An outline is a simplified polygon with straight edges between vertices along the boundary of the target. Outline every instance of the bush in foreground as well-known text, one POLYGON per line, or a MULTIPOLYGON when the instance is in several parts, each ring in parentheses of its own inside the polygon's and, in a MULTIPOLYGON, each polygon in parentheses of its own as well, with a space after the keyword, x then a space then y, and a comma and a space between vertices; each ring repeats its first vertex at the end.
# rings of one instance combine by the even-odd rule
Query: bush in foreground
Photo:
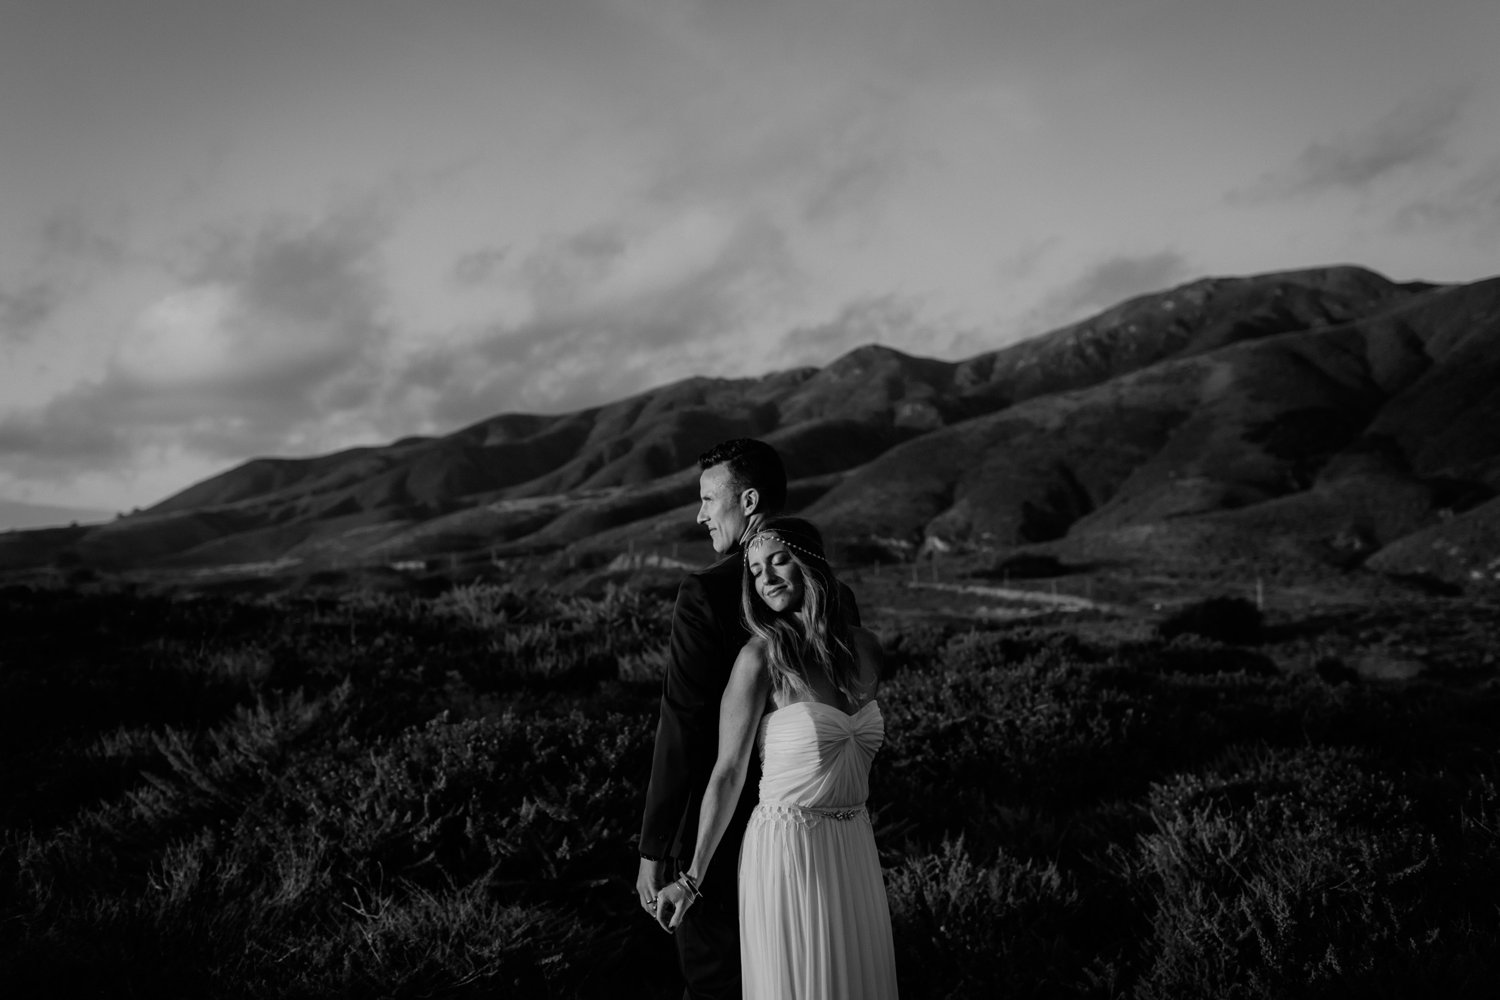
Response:
MULTIPOLYGON (((9 932, 0 946, 0 976, 12 993, 235 997, 384 996, 668 997, 676 994, 672 946, 635 906, 633 841, 654 732, 666 602, 622 591, 587 600, 476 585, 426 598, 352 595, 344 600, 172 600, 115 594, 7 593, 0 598, 0 902, 9 932)), ((1447 996, 1485 996, 1500 967, 1490 944, 1500 932, 1500 805, 1494 763, 1500 747, 1500 689, 1329 684, 1272 662, 1273 647, 1235 660, 1221 639, 1084 641, 1060 629, 1032 626, 965 631, 922 625, 889 636, 893 673, 881 695, 889 732, 871 781, 905 996, 1254 997, 1412 994, 1430 987, 1447 996)))

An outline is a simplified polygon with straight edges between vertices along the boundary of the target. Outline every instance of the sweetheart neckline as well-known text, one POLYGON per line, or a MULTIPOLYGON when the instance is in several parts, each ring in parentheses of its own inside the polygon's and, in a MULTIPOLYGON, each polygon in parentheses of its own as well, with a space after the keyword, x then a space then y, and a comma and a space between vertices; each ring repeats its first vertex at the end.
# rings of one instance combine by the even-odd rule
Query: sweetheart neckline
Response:
POLYGON ((846 719, 854 719, 863 713, 867 709, 878 704, 878 699, 873 698, 852 713, 846 712, 831 704, 810 700, 795 702, 773 709, 765 714, 764 718, 768 719, 777 713, 798 706, 819 706, 830 710, 846 719))

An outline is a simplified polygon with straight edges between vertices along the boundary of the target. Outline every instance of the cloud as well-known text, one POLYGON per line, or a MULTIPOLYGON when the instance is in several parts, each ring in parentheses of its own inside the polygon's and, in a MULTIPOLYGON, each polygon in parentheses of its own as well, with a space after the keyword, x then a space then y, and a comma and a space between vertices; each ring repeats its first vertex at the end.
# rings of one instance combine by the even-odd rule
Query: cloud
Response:
POLYGON ((45 276, 10 288, 0 284, 0 344, 25 344, 34 340, 38 332, 69 302, 82 298, 98 271, 128 263, 128 255, 122 242, 88 220, 76 208, 47 212, 34 230, 25 233, 24 239, 32 254, 31 269, 45 276))
POLYGON ((778 368, 802 365, 823 365, 856 348, 870 344, 879 344, 904 350, 917 350, 924 354, 930 352, 931 338, 922 334, 924 326, 917 303, 894 295, 880 295, 860 298, 846 304, 833 319, 821 324, 799 326, 788 331, 779 341, 778 368), (930 351, 921 351, 923 340, 930 351))
POLYGON ((466 288, 485 284, 493 279, 508 257, 508 252, 505 248, 486 247, 462 254, 455 262, 451 271, 451 279, 457 286, 466 288))
MULTIPOLYGON (((568 308, 578 301, 597 295, 607 280, 620 281, 620 270, 627 265, 638 272, 651 269, 651 261, 673 253, 682 254, 685 240, 676 238, 667 226, 649 235, 638 237, 632 247, 620 225, 601 225, 546 242, 521 262, 517 277, 525 292, 543 312, 568 308), (624 259, 628 248, 631 260, 624 259)), ((677 222, 675 227, 679 232, 694 228, 701 232, 713 223, 677 222)), ((669 261, 659 265, 670 269, 675 265, 669 261)))
POLYGON ((801 294, 804 284, 782 229, 763 214, 696 209, 587 227, 545 242, 526 255, 508 252, 485 261, 487 286, 519 302, 514 318, 468 329, 402 332, 434 346, 401 355, 378 267, 385 230, 378 215, 354 212, 311 223, 283 219, 197 238, 177 266, 178 286, 143 309, 120 330, 101 379, 76 386, 41 407, 0 419, 0 462, 10 475, 60 482, 140 468, 149 456, 170 453, 178 467, 204 468, 266 454, 303 454, 417 433, 439 433, 506 411, 563 412, 618 399, 701 371, 758 371, 766 351, 766 329, 784 329, 783 305, 801 294))
POLYGON ((11 293, 0 287, 0 343, 10 342, 19 343, 29 341, 36 332, 51 316, 61 303, 61 292, 55 285, 48 282, 38 281, 23 286, 11 293))
POLYGON ((1335 189, 1363 189, 1381 177, 1438 156, 1451 139, 1456 124, 1473 90, 1469 86, 1444 89, 1425 99, 1397 107, 1363 129, 1327 140, 1313 141, 1291 164, 1266 174, 1250 186, 1230 194, 1230 203, 1249 205, 1270 201, 1301 197, 1335 189))
POLYGON ((756 329, 800 283, 781 230, 763 218, 688 212, 636 230, 620 225, 595 227, 552 241, 514 265, 507 276, 532 303, 531 315, 519 322, 493 325, 475 333, 467 343, 419 353, 392 379, 391 410, 422 413, 438 427, 459 425, 507 411, 561 412, 611 400, 705 370, 724 370, 756 352, 756 329))
POLYGON ((108 233, 102 224, 75 207, 47 211, 33 227, 27 226, 18 237, 32 257, 26 268, 40 277, 9 287, 0 283, 0 345, 29 345, 35 341, 39 332, 65 308, 86 300, 90 291, 104 277, 136 262, 121 239, 108 233))
POLYGON ((77 209, 55 209, 47 214, 41 225, 39 245, 44 258, 60 258, 105 265, 117 264, 127 259, 128 253, 122 239, 108 233, 94 222, 87 219, 77 209))
POLYGON ((1043 262, 1048 259, 1062 241, 1056 235, 1038 238, 1030 238, 1020 243, 1007 255, 998 262, 997 273, 1000 280, 1007 283, 1019 282, 1033 277, 1043 262))
POLYGON ((112 374, 120 383, 144 385, 161 394, 192 399, 203 395, 232 400, 247 413, 263 414, 274 425, 318 416, 318 390, 331 383, 345 382, 379 357, 391 337, 377 267, 384 230, 377 215, 349 211, 312 224, 279 219, 248 232, 215 233, 185 271, 185 287, 146 309, 119 345, 112 374))
POLYGON ((374 398, 380 382, 379 362, 390 335, 373 269, 382 231, 365 216, 341 215, 311 225, 280 219, 250 231, 220 231, 201 241, 181 271, 181 287, 150 304, 121 330, 103 376, 65 392, 37 410, 10 415, 0 422, 0 451, 9 469, 24 467, 46 478, 65 479, 78 471, 128 470, 147 452, 172 448, 215 459, 238 460, 332 437, 331 429, 374 398))
POLYGON ((655 176, 642 193, 648 202, 669 207, 702 204, 757 204, 780 211, 788 222, 824 228, 852 221, 861 223, 912 165, 911 119, 918 114, 908 96, 873 87, 848 91, 831 87, 802 95, 805 100, 777 105, 772 113, 752 114, 737 103, 719 110, 733 124, 727 128, 723 119, 702 120, 666 142, 658 157, 655 176))
POLYGON ((1061 321, 1068 321, 1081 315, 1106 309, 1134 296, 1163 290, 1190 274, 1185 258, 1174 251, 1163 251, 1143 256, 1118 255, 1096 263, 1077 278, 1048 298, 1041 312, 1061 321))
POLYGON ((795 162, 783 175, 795 189, 800 183, 799 206, 801 220, 815 226, 856 218, 876 207, 907 170, 912 156, 909 139, 904 134, 903 112, 886 98, 863 94, 847 109, 834 111, 827 120, 814 123, 811 132, 799 138, 804 151, 795 152, 796 138, 792 143, 795 162))
POLYGON ((1490 161, 1485 167, 1445 190, 1402 206, 1394 216, 1393 225, 1397 232, 1407 232, 1456 227, 1472 227, 1482 234, 1493 233, 1500 225, 1500 157, 1490 161))
POLYGON ((56 399, 40 410, 0 419, 0 456, 5 456, 7 469, 13 476, 18 470, 50 478, 73 469, 81 463, 96 465, 124 465, 119 459, 127 448, 126 433, 108 393, 101 392, 102 386, 90 383, 56 399))

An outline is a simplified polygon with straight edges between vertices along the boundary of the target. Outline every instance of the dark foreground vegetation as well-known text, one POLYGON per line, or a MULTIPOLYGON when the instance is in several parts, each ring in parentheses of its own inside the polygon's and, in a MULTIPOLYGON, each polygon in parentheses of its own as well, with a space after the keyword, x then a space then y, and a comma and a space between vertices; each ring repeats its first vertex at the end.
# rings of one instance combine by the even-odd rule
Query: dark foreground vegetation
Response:
MULTIPOLYGON (((14 588, 0 592, 0 980, 10 997, 85 995, 157 997, 666 997, 674 994, 671 944, 635 906, 633 840, 649 759, 669 605, 662 595, 623 590, 584 599, 477 584, 432 596, 197 597, 14 588)), ((1156 629, 1102 620, 977 627, 925 622, 883 631, 893 672, 882 697, 889 738, 876 766, 872 799, 890 893, 904 997, 1489 997, 1500 971, 1500 693, 1482 648, 1454 657, 1390 648, 1383 663, 1427 655, 1429 669, 1417 679, 1384 679, 1345 654, 1351 618, 1261 623, 1241 607, 1174 617, 1156 629)), ((1443 605, 1456 622, 1495 611, 1443 605)))

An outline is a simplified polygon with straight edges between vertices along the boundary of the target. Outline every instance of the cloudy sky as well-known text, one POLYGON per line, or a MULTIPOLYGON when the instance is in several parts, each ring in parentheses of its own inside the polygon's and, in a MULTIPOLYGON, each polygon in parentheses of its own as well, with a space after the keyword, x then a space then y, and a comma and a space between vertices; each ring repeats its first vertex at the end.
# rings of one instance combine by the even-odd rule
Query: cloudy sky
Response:
POLYGON ((442 433, 502 411, 565 412, 693 374, 739 376, 827 360, 865 342, 954 359, 1034 335, 1130 296, 1211 274, 1244 274, 1349 261, 1401 280, 1467 281, 1500 273, 1500 10, 1494 0, 286 0, 0 0, 0 498, 121 510, 144 505, 255 455, 307 455, 419 433, 442 433))

